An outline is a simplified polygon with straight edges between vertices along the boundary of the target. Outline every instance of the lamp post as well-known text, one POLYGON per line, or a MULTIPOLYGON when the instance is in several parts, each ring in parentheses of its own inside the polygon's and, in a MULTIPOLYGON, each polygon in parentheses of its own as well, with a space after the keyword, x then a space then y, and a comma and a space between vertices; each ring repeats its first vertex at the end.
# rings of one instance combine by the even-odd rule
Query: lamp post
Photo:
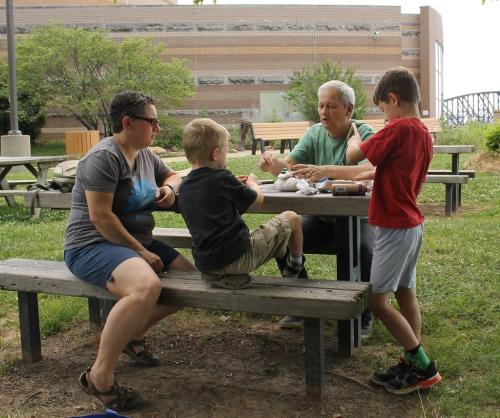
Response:
POLYGON ((16 83, 16 61, 15 40, 13 20, 13 7, 12 0, 6 0, 7 33, 8 55, 8 75, 9 93, 10 115, 10 129, 8 133, 10 135, 21 135, 21 131, 19 131, 18 126, 17 92, 16 83))
POLYGON ((8 53, 8 73, 9 95, 10 119, 10 129, 7 135, 1 136, 1 156, 31 156, 30 138, 29 135, 22 135, 18 125, 18 109, 16 81, 16 59, 13 10, 13 0, 6 0, 7 35, 8 53))

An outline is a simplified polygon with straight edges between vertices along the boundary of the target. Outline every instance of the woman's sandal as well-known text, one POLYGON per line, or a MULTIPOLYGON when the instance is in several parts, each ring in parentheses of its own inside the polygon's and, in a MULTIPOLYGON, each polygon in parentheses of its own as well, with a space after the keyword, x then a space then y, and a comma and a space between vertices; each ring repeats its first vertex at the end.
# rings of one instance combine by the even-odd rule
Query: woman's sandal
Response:
POLYGON ((122 352, 126 354, 135 361, 135 362, 144 367, 150 367, 159 366, 160 362, 159 358, 151 352, 147 343, 145 339, 140 340, 131 340, 122 352), (142 347, 142 350, 138 352, 134 351, 134 347, 142 347))
POLYGON ((82 390, 89 395, 93 396, 100 400, 106 408, 112 409, 116 411, 126 411, 138 408, 143 405, 144 402, 142 396, 136 391, 129 387, 123 386, 115 382, 108 391, 102 392, 98 390, 90 379, 90 368, 89 368, 81 374, 79 378, 79 384, 82 390), (104 401, 102 396, 115 395, 110 400, 104 401))

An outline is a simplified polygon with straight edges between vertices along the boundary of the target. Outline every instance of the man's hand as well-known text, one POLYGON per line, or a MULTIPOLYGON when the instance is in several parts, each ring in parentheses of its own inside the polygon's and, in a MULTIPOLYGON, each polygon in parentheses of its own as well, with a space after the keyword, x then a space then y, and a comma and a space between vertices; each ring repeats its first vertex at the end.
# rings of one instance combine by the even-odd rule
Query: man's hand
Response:
POLYGON ((164 209, 165 209, 173 205, 175 201, 175 194, 172 189, 168 186, 163 186, 158 189, 157 203, 156 201, 158 207, 164 209))
POLYGON ((366 171, 359 174, 355 177, 354 176, 354 180, 373 180, 375 177, 375 170, 370 170, 372 171, 366 171))
POLYGON ((260 163, 259 167, 262 171, 267 172, 272 171, 273 167, 275 167, 276 163, 276 161, 274 157, 270 154, 266 152, 265 152, 261 154, 260 163))
POLYGON ((160 257, 154 253, 151 252, 145 249, 141 251, 139 251, 140 256, 152 267, 154 271, 158 273, 162 271, 164 266, 162 261, 160 257))
POLYGON ((292 174, 299 178, 304 178, 311 181, 319 181, 324 178, 333 177, 331 174, 332 170, 332 166, 321 166, 306 164, 297 164, 292 167, 292 174))

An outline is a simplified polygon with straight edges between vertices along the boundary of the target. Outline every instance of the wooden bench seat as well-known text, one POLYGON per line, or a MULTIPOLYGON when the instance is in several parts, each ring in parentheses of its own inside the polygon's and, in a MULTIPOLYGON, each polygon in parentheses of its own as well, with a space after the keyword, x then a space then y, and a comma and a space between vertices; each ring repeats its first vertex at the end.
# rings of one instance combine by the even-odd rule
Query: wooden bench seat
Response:
MULTIPOLYGON (((25 179, 21 180, 8 180, 7 182, 10 189, 15 189, 19 186, 23 186, 28 187, 36 183, 36 179, 25 179)), ((50 180, 46 181, 49 182, 50 182, 50 180)))
MULTIPOLYGON (((433 170, 428 170, 428 174, 431 175, 453 175, 452 171, 451 170, 437 169, 431 169, 433 170)), ((460 170, 458 175, 465 175, 469 177, 470 178, 475 178, 475 174, 476 174, 475 170, 460 170)))
MULTIPOLYGON (((324 391, 324 371, 325 367, 324 334, 325 319, 345 320, 359 317, 369 303, 371 292, 371 284, 365 283, 325 280, 310 280, 264 277, 255 277, 252 286, 247 289, 235 291, 212 288, 202 281, 198 272, 192 273, 170 271, 162 275, 162 292, 159 303, 188 307, 229 310, 275 315, 291 315, 304 317, 305 372, 305 381, 307 393, 317 399, 321 399, 324 391)), ((69 272, 63 262, 57 261, 12 259, 0 261, 0 289, 18 292, 22 355, 24 361, 33 362, 41 359, 41 347, 38 310, 37 294, 41 293, 112 300, 117 298, 104 289, 77 279, 69 272)))
MULTIPOLYGON (((435 137, 436 133, 442 132, 442 127, 440 119, 436 118, 421 118, 421 120, 425 125, 428 129, 432 136, 435 137)), ((385 125, 385 119, 366 119, 359 121, 369 125, 377 132, 382 129, 385 125)))
POLYGON ((300 121, 296 122, 287 122, 265 123, 260 123, 256 122, 250 123, 250 131, 252 139, 252 155, 255 155, 258 142, 260 144, 261 152, 265 152, 265 142, 279 140, 280 142, 280 153, 284 153, 285 145, 287 143, 291 152, 293 148, 292 140, 299 140, 305 133, 309 129, 310 125, 308 121, 300 121))
POLYGON ((450 216, 452 212, 454 212, 457 210, 458 204, 457 200, 453 198, 453 187, 467 183, 469 179, 469 175, 435 174, 428 174, 426 177, 426 183, 441 183, 445 185, 445 216, 450 216))

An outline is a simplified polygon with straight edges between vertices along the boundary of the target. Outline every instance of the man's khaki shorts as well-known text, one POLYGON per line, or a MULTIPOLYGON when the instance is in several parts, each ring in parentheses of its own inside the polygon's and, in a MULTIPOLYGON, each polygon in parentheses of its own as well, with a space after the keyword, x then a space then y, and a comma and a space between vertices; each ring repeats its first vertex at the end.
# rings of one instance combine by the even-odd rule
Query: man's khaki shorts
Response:
POLYGON ((271 259, 276 257, 281 258, 285 256, 287 251, 287 247, 290 240, 292 231, 289 221, 283 215, 278 215, 256 229, 250 233, 250 248, 244 255, 222 269, 206 272, 214 275, 250 273, 271 259))

